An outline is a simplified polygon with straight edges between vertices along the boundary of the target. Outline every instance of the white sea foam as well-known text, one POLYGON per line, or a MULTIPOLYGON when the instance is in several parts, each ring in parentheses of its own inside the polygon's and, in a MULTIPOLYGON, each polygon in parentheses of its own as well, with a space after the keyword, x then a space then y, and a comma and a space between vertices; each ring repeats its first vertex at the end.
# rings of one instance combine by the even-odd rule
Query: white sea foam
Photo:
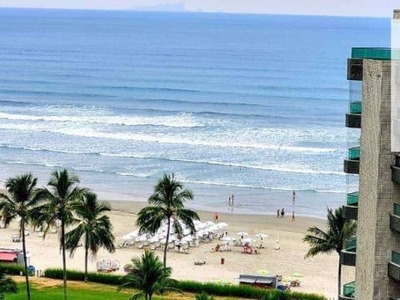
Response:
MULTIPOLYGON (((0 112, 0 119, 9 120, 36 121, 40 121, 64 123, 83 124, 83 126, 88 126, 91 124, 115 125, 136 126, 143 126, 147 125, 183 128, 187 128, 205 126, 195 118, 190 114, 186 113, 180 113, 175 115, 169 116, 150 117, 107 115, 94 115, 96 116, 84 115, 77 116, 71 115, 66 115, 62 116, 58 115, 45 115, 39 116, 33 115, 13 114, 0 112)), ((51 127, 52 123, 47 125, 51 127)))

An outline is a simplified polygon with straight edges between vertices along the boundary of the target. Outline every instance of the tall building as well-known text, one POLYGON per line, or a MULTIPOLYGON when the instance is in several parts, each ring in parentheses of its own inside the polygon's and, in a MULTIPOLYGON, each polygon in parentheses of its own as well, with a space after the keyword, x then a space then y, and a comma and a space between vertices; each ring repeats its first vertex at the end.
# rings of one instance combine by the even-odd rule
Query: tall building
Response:
MULTIPOLYGON (((391 66, 393 55, 399 51, 386 48, 353 48, 351 57, 348 61, 348 77, 350 88, 350 96, 349 109, 346 115, 346 126, 348 130, 348 142, 349 148, 347 158, 344 162, 344 170, 347 174, 347 202, 343 208, 343 217, 350 219, 357 220, 357 232, 356 239, 348 240, 339 258, 342 265, 355 267, 355 278, 342 286, 340 299, 381 300, 387 299, 394 300, 400 299, 400 154, 391 151, 391 66)), ((400 18, 400 11, 395 11, 394 18, 400 18)))

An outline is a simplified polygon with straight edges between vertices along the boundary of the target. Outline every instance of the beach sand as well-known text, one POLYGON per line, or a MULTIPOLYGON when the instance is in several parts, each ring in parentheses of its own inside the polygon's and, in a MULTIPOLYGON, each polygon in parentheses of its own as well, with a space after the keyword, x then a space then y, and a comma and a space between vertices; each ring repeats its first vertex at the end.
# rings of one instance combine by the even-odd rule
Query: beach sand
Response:
MULTIPOLYGON (((302 273, 300 287, 291 287, 296 291, 316 293, 332 297, 336 296, 337 280, 338 257, 337 253, 318 255, 312 258, 303 259, 308 249, 308 244, 301 242, 309 226, 317 226, 325 229, 326 221, 322 219, 298 217, 293 222, 290 215, 280 219, 275 216, 255 215, 243 215, 219 212, 219 222, 224 222, 228 224, 227 231, 229 236, 240 238, 237 233, 241 231, 247 232, 252 239, 256 233, 266 233, 269 237, 263 240, 266 248, 260 249, 260 254, 243 254, 241 247, 231 246, 231 251, 223 252, 211 252, 212 248, 217 244, 218 240, 207 243, 201 243, 198 247, 190 248, 189 253, 181 253, 170 250, 167 255, 167 265, 173 268, 172 277, 178 279, 193 280, 203 282, 215 282, 223 280, 237 285, 239 274, 257 274, 257 270, 266 269, 272 274, 278 274, 286 276, 296 272, 302 273), (206 260, 206 265, 194 265, 195 260, 206 260), (280 243, 280 250, 274 250, 274 245, 278 238, 280 243)), ((39 237, 38 233, 32 230, 27 238, 27 248, 31 253, 30 263, 38 270, 43 270, 50 267, 62 267, 57 234, 48 233, 45 239, 39 237)), ((122 240, 122 236, 135 230, 136 213, 147 204, 143 202, 119 201, 110 201, 112 208, 110 215, 117 243, 122 240)), ((111 254, 101 248, 96 258, 89 262, 89 271, 96 271, 96 262, 105 259, 118 260, 122 268, 114 273, 123 274, 123 266, 128 263, 132 258, 140 256, 143 250, 134 245, 127 248, 117 248, 115 253, 111 254)), ((8 229, 0 229, 0 248, 22 248, 21 243, 12 242, 12 236, 19 233, 17 225, 14 221, 8 229)), ((73 258, 67 258, 67 269, 84 270, 84 253, 83 248, 79 248, 73 258)), ((213 220, 214 212, 198 211, 201 221, 213 220)), ((156 252, 162 261, 163 251, 157 247, 156 252)))

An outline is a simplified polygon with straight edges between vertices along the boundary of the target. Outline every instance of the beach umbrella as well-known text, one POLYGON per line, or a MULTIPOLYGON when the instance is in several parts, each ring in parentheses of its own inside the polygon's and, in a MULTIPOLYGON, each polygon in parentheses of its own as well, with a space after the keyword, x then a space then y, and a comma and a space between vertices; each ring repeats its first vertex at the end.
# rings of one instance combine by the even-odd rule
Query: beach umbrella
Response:
POLYGON ((242 232, 238 232, 237 235, 239 235, 243 237, 243 236, 247 236, 249 234, 247 232, 241 231, 242 232))
POLYGON ((183 237, 181 241, 184 242, 189 242, 193 241, 193 237, 189 235, 184 237, 183 237))
POLYGON ((293 281, 293 278, 290 276, 285 276, 282 278, 282 282, 287 283, 289 283, 293 281))
POLYGON ((225 236, 226 237, 222 237, 221 240, 222 241, 226 241, 229 242, 234 241, 237 239, 235 237, 225 236))
POLYGON ((264 238, 268 238, 268 235, 263 233, 259 233, 254 235, 256 236, 254 237, 258 237, 262 239, 264 238))
POLYGON ((207 221, 203 223, 205 226, 205 227, 209 227, 215 225, 215 223, 211 221, 207 221))
POLYGON ((228 224, 224 222, 219 222, 221 223, 217 223, 216 226, 220 227, 218 228, 223 228, 228 226, 228 224))
POLYGON ((263 269, 259 269, 261 270, 257 270, 257 273, 261 275, 266 275, 270 274, 270 271, 263 269))
POLYGON ((159 242, 160 238, 158 235, 156 235, 147 240, 151 243, 154 243, 159 242))
POLYGON ((249 238, 245 238, 241 241, 243 242, 247 243, 245 242, 249 243, 256 242, 256 240, 249 238))

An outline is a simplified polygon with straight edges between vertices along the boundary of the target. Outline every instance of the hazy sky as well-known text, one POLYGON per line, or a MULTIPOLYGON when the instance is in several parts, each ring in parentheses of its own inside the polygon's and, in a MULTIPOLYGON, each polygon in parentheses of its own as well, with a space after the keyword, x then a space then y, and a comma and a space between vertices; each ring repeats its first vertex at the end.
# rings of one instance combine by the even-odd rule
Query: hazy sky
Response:
POLYGON ((191 0, 88 0, 0 0, 0 7, 25 7, 48 8, 67 8, 90 9, 133 9, 166 4, 176 4, 178 9, 180 4, 184 5, 187 10, 196 11, 219 12, 265 13, 282 14, 307 14, 330 15, 374 16, 378 16, 391 17, 394 8, 400 8, 400 0, 291 0, 191 0))

